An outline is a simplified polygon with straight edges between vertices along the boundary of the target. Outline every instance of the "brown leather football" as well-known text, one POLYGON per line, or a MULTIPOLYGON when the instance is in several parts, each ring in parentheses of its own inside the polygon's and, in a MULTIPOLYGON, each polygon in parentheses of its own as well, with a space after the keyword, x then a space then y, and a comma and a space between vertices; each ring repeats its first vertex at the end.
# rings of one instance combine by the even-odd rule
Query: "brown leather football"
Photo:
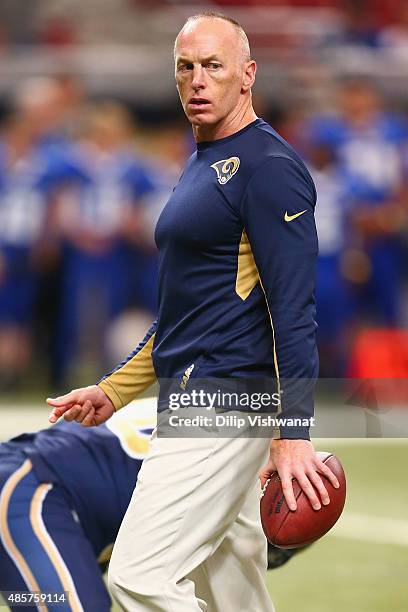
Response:
POLYGON ((320 538, 330 530, 340 517, 344 507, 346 496, 346 480, 343 468, 338 458, 331 453, 325 452, 316 453, 324 463, 328 465, 339 481, 340 487, 336 490, 325 476, 320 475, 330 496, 330 503, 326 506, 322 505, 320 510, 314 510, 305 494, 301 489, 295 478, 292 483, 297 504, 297 511, 290 511, 284 497, 278 472, 273 472, 263 491, 261 502, 261 519, 264 532, 268 540, 274 545, 281 548, 295 548, 309 544, 320 538))

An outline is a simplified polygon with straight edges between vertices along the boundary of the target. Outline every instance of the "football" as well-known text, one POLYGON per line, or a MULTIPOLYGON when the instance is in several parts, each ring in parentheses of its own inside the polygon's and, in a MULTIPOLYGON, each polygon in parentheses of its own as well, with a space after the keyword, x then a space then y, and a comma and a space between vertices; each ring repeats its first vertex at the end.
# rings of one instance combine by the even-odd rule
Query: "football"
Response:
POLYGON ((278 547, 287 549, 300 547, 311 543, 320 538, 330 530, 340 517, 344 507, 346 496, 346 480, 343 468, 338 458, 330 452, 317 452, 318 457, 333 471, 341 486, 336 490, 325 476, 320 475, 330 496, 330 503, 326 506, 322 505, 320 510, 313 509, 306 495, 300 488, 298 482, 294 479, 292 483, 297 504, 297 511, 290 511, 284 497, 279 476, 277 472, 272 473, 263 490, 260 506, 261 519, 264 532, 269 542, 278 547))

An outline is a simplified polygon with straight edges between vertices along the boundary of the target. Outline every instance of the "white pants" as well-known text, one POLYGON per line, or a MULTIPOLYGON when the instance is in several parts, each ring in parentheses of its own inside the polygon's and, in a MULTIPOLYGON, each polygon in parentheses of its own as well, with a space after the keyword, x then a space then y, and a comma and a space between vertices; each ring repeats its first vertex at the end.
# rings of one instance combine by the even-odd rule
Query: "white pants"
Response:
POLYGON ((134 493, 123 521, 114 547, 109 570, 109 585, 112 595, 123 609, 130 612, 273 612, 274 609, 265 586, 266 562, 266 541, 261 528, 259 513, 260 484, 257 475, 268 455, 269 439, 233 438, 158 438, 154 433, 149 454, 142 466, 134 493))

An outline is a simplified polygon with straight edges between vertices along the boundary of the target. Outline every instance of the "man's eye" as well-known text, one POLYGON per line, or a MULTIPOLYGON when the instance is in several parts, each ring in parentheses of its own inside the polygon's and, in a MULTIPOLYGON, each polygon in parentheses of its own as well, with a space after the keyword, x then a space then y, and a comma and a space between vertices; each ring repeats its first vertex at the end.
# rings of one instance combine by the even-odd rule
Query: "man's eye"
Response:
POLYGON ((180 64, 177 69, 178 72, 183 72, 194 69, 193 68, 193 65, 191 64, 180 64))
POLYGON ((221 64, 220 64, 216 62, 209 62, 207 65, 208 68, 213 69, 217 69, 221 67, 221 64))

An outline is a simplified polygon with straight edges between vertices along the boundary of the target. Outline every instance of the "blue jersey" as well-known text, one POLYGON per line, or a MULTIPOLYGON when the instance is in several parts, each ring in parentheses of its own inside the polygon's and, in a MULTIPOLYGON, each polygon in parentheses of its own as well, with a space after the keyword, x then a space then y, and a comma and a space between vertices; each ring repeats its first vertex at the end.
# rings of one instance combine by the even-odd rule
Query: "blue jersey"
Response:
MULTIPOLYGON (((329 145, 336 151, 345 190, 349 213, 368 206, 375 208, 401 197, 400 193, 406 179, 404 175, 404 154, 408 140, 408 131, 406 122, 397 115, 386 113, 377 113, 364 125, 357 128, 342 118, 332 117, 319 117, 312 122, 311 138, 321 144, 329 145)), ((403 260, 400 242, 397 235, 383 235, 369 238, 364 246, 371 260, 371 271, 367 279, 350 295, 355 311, 362 311, 364 317, 368 316, 377 323, 394 326, 398 324, 400 317, 400 298, 403 260)), ((361 236, 350 231, 354 227, 349 225, 346 238, 349 244, 357 243, 357 248, 361 248, 361 236)))
POLYGON ((91 542, 97 557, 110 544, 114 542, 119 527, 130 500, 142 461, 147 454, 150 436, 156 420, 156 414, 151 400, 147 400, 114 415, 106 424, 99 427, 87 429, 76 423, 67 423, 63 421, 54 426, 32 434, 24 434, 0 446, 4 449, 11 452, 14 448, 23 452, 31 460, 35 474, 40 482, 58 483, 66 493, 69 503, 77 515, 86 535, 91 542))
POLYGON ((314 120, 311 127, 311 138, 332 147, 337 153, 341 170, 348 187, 348 197, 352 200, 375 204, 383 202, 394 195, 397 190, 401 187, 403 178, 403 155, 408 137, 408 126, 400 117, 386 113, 378 113, 367 125, 358 129, 352 126, 342 118, 332 117, 321 117, 314 120))
POLYGON ((110 154, 104 154, 82 145, 70 148, 67 161, 76 172, 70 183, 66 184, 63 194, 62 203, 66 202, 66 219, 72 218, 83 230, 88 229, 102 236, 114 236, 123 222, 123 217, 126 212, 154 189, 153 173, 129 149, 123 149, 110 154))
POLYGON ((0 257, 3 261, 5 273, 0 283, 0 321, 22 325, 26 324, 32 319, 38 283, 38 275, 32 265, 30 258, 33 249, 44 237, 46 230, 46 216, 51 197, 57 187, 71 172, 65 161, 60 148, 45 146, 35 146, 25 155, 10 165, 9 160, 10 156, 7 143, 3 142, 0 147, 0 257))
POLYGON ((45 216, 48 200, 53 191, 67 174, 68 169, 60 150, 53 147, 36 146, 25 157, 18 160, 11 167, 8 161, 8 149, 7 144, 3 142, 0 146, 0 246, 6 247, 29 248, 39 239, 44 228, 45 216))
POLYGON ((309 164, 309 169, 315 183, 318 195, 318 205, 316 208, 316 222, 319 239, 319 258, 338 255, 343 251, 345 244, 347 227, 346 222, 346 218, 349 211, 348 206, 348 186, 346 178, 337 165, 331 165, 323 169, 318 169, 309 164))
MULTIPOLYGON (((279 381, 298 379, 314 380, 318 370, 314 292, 317 239, 314 217, 316 194, 313 182, 303 162, 292 148, 264 120, 258 119, 227 138, 198 144, 159 219, 156 229, 156 241, 159 251, 159 317, 143 341, 124 363, 99 384, 118 408, 125 404, 156 378, 178 381, 182 386, 193 378, 275 378, 279 381)), ((309 395, 296 403, 282 402, 281 409, 283 417, 310 417, 313 412, 313 398, 309 395)), ((308 437, 308 427, 282 428, 278 434, 285 437, 308 437)), ((166 397, 158 408, 166 408, 166 397)))

